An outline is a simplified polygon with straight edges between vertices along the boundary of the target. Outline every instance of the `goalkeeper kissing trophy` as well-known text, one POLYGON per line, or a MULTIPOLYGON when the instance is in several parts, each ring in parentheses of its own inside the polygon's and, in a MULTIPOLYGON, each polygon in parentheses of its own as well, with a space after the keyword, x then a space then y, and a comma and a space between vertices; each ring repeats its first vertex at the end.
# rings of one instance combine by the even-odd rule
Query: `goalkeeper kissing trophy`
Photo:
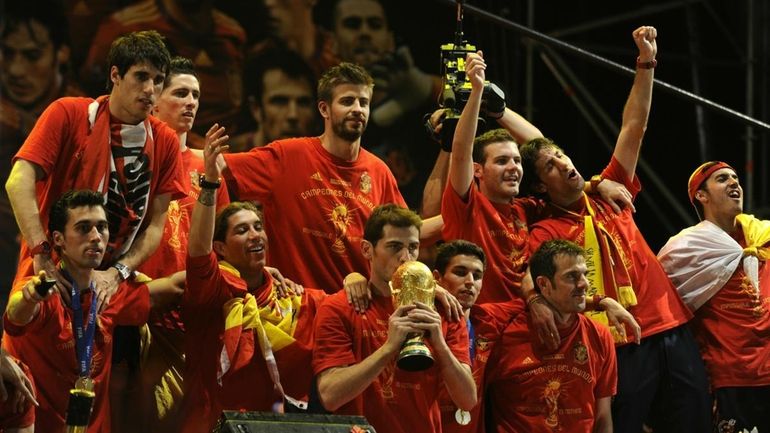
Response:
MULTIPOLYGON (((405 305, 411 305, 418 301, 433 307, 436 283, 430 270, 425 264, 417 261, 410 261, 402 264, 393 275, 390 282, 392 298, 395 308, 405 305)), ((429 368, 434 364, 434 359, 424 340, 422 331, 418 333, 410 333, 403 344, 397 359, 397 366, 401 369, 407 371, 421 371, 429 368)))

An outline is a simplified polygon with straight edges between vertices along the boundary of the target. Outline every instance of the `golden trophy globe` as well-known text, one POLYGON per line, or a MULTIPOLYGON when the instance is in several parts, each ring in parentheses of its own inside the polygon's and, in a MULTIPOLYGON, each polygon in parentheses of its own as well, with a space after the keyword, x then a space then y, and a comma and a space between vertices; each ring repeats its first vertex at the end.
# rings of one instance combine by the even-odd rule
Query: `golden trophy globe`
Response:
MULTIPOLYGON (((399 266, 392 276, 390 284, 393 303, 395 308, 405 305, 411 305, 418 301, 433 307, 436 283, 430 270, 425 264, 417 261, 408 261, 399 266)), ((420 371, 430 368, 434 363, 434 359, 423 338, 423 332, 408 334, 397 359, 397 366, 401 369, 407 371, 420 371)))

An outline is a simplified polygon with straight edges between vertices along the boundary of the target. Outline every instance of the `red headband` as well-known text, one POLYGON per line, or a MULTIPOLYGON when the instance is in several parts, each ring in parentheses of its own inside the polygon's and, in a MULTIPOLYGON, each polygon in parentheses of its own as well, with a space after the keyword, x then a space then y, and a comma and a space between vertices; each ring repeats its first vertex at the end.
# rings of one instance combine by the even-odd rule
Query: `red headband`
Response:
POLYGON ((731 169, 735 171, 729 164, 719 161, 711 161, 703 164, 696 169, 689 178, 688 185, 688 195, 692 204, 694 204, 696 192, 701 186, 710 176, 712 174, 718 170, 725 168, 731 169))

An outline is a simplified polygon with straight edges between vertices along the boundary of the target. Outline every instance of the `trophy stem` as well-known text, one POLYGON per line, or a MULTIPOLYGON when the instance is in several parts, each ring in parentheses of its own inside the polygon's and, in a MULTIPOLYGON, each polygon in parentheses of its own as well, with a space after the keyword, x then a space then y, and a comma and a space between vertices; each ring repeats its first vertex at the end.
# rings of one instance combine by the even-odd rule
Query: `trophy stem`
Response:
POLYGON ((408 335, 406 340, 403 345, 397 360, 397 365, 400 369, 413 372, 426 370, 434 364, 434 359, 428 347, 424 342, 422 334, 414 333, 408 335))

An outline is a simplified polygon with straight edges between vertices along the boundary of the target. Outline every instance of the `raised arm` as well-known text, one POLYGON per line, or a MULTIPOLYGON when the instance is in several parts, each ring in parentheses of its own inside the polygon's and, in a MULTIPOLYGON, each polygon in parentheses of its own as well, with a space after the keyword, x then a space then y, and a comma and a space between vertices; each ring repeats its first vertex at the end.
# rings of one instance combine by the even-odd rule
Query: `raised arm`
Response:
MULTIPOLYGON (((193 257, 205 256, 211 254, 216 214, 216 189, 203 187, 192 211, 190 232, 188 240, 188 256, 193 257)), ((207 132, 204 150, 205 180, 208 184, 220 182, 222 166, 217 159, 222 160, 221 153, 228 149, 228 145, 222 145, 229 137, 224 134, 225 129, 215 124, 207 132)))
POLYGON ((633 33, 634 41, 639 50, 639 54, 634 82, 623 112, 623 121, 613 155, 624 168, 629 178, 634 177, 642 141, 647 125, 651 104, 654 75, 654 63, 657 52, 657 46, 656 42, 657 32, 654 27, 643 26, 636 29, 633 33))
POLYGON ((471 93, 458 121, 454 135, 449 170, 449 182, 457 194, 466 199, 473 180, 473 142, 475 137, 483 92, 486 65, 481 50, 477 53, 469 53, 466 57, 466 74, 470 78, 472 86, 471 93))

